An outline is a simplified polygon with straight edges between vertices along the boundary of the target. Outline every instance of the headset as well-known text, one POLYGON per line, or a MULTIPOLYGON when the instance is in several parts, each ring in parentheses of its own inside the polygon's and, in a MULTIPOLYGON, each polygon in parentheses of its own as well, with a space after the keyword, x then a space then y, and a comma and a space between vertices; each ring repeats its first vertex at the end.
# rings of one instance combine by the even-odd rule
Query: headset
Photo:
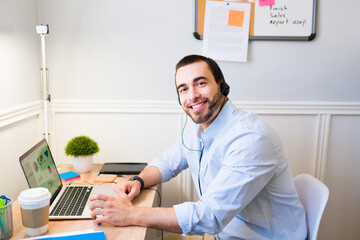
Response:
MULTIPOLYGON (((222 81, 220 85, 221 95, 227 96, 228 95, 230 90, 230 86, 226 83, 221 71, 220 72, 222 77, 222 81)), ((213 104, 209 106, 209 110, 212 110, 216 105, 218 103, 222 96, 220 96, 217 101, 213 104)))

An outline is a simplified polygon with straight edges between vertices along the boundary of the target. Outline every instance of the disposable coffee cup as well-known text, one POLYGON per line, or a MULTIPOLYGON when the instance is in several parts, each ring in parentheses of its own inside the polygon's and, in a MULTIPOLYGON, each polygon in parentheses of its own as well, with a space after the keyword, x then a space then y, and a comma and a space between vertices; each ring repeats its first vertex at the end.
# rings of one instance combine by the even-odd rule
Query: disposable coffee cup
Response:
POLYGON ((7 199, 7 203, 5 206, 1 207, 0 208, 0 240, 6 240, 11 238, 13 234, 13 226, 12 207, 12 203, 13 203, 12 199, 8 198, 7 199))
POLYGON ((48 189, 41 187, 33 188, 22 191, 18 197, 18 201, 21 209, 22 223, 25 228, 27 235, 32 236, 37 236, 42 234, 46 232, 48 228, 49 214, 49 204, 51 195, 48 189))

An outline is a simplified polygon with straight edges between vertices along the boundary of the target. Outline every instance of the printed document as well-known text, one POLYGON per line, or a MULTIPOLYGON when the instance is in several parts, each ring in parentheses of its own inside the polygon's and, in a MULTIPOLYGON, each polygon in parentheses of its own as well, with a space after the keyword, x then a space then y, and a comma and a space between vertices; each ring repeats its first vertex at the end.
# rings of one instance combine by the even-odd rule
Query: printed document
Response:
POLYGON ((203 54, 216 60, 231 61, 247 62, 250 18, 251 4, 242 2, 206 1, 203 41, 203 54))

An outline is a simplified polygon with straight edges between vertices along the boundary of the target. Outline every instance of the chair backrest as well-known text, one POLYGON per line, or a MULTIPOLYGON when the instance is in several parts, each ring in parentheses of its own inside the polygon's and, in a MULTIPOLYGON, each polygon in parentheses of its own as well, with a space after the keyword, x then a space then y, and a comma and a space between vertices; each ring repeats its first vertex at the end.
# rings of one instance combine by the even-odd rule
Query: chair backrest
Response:
POLYGON ((329 195, 329 191, 325 184, 320 181, 314 177, 308 174, 301 174, 294 177, 294 182, 301 202, 305 210, 306 214, 306 221, 308 232, 308 240, 316 240, 320 223, 322 216, 324 210, 328 200, 329 195))

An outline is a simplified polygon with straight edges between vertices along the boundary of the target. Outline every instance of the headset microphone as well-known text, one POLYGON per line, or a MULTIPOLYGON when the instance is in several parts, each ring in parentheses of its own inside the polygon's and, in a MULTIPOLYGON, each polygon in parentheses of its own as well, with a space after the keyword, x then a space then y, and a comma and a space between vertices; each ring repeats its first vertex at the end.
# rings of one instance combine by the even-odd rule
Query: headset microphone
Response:
POLYGON ((210 106, 209 105, 209 110, 212 110, 214 108, 221 98, 223 94, 223 91, 222 91, 220 96, 216 102, 210 106))

